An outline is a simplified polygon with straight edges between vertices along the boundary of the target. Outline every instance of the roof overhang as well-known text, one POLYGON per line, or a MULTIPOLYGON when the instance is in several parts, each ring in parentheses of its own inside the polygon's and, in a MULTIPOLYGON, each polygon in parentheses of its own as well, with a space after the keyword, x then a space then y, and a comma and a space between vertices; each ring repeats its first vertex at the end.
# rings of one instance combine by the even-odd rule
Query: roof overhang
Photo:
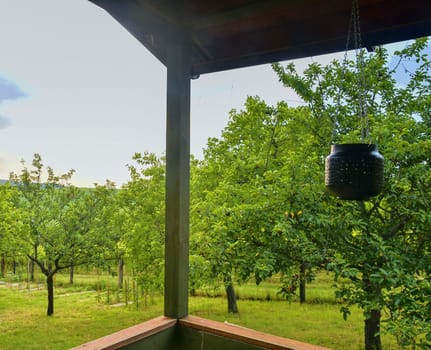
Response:
MULTIPOLYGON (((323 54, 345 50, 351 7, 351 0, 164 0, 89 0, 106 10, 166 66, 167 60, 167 44, 188 39, 191 44, 190 57, 191 61, 190 74, 194 75, 247 66, 323 54)), ((431 0, 359 0, 361 33, 363 46, 369 47, 431 35, 431 0)))

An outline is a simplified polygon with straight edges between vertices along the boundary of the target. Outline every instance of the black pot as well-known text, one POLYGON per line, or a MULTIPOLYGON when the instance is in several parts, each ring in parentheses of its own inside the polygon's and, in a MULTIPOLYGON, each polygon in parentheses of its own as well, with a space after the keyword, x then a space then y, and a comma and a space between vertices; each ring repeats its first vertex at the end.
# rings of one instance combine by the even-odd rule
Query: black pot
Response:
POLYGON ((380 193, 383 187, 384 157, 378 152, 376 144, 337 144, 331 146, 331 154, 326 158, 325 167, 325 184, 328 191, 341 199, 350 200, 365 200, 380 193))

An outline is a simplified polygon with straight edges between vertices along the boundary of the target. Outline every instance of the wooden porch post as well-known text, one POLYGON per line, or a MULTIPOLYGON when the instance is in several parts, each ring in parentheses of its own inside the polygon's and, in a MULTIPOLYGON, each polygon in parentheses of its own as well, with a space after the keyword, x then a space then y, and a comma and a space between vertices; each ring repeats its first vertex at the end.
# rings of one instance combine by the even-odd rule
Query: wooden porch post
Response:
POLYGON ((166 153, 166 226, 165 249, 165 276, 164 299, 164 314, 169 317, 176 318, 182 318, 188 314, 188 265, 189 243, 189 197, 190 157, 190 80, 189 47, 183 40, 176 43, 171 43, 167 48, 167 98, 166 153))

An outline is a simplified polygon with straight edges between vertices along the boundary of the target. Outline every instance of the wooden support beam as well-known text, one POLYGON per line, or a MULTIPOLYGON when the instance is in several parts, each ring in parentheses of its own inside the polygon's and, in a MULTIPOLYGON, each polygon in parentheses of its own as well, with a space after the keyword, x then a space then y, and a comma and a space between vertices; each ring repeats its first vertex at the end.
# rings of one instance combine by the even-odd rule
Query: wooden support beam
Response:
POLYGON ((188 315, 188 265, 189 243, 189 189, 190 167, 190 75, 189 50, 190 44, 185 40, 178 40, 174 43, 170 43, 167 48, 167 102, 166 167, 166 227, 165 250, 165 270, 164 311, 165 317, 180 318, 188 315))

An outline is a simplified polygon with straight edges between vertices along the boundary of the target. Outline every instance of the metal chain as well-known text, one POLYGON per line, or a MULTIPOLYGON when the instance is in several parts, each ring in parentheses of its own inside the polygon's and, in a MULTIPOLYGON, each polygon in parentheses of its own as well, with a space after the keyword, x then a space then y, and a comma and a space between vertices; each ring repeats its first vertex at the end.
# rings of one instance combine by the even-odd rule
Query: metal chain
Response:
MULTIPOLYGON (((357 112, 361 122, 361 138, 363 142, 369 137, 368 119, 368 115, 365 96, 365 91, 366 87, 364 57, 363 58, 362 42, 360 24, 360 17, 358 0, 352 0, 352 5, 351 16, 349 22, 347 37, 342 67, 342 81, 344 81, 347 68, 347 60, 350 43, 350 38, 352 35, 355 52, 356 66, 357 88, 359 96, 358 97, 358 108, 357 112)), ((341 101, 341 91, 337 97, 336 103, 338 111, 340 109, 341 101)), ((334 134, 335 132, 336 126, 334 125, 332 138, 336 137, 334 134)))
POLYGON ((368 138, 369 134, 368 123, 368 114, 366 104, 365 92, 366 88, 365 81, 365 74, 364 53, 362 47, 362 42, 360 25, 359 0, 352 0, 352 10, 353 32, 355 48, 356 68, 357 75, 358 99, 358 113, 361 120, 361 138, 363 142, 368 138))
MULTIPOLYGON (((352 32, 352 28, 354 20, 353 19, 354 13, 355 12, 351 11, 351 15, 349 21, 347 35, 346 43, 342 65, 341 78, 341 82, 345 81, 346 72, 347 68, 347 63, 348 53, 350 42, 350 37, 352 32)), ((336 137, 337 132, 336 117, 338 117, 340 112, 341 100, 341 91, 337 94, 336 105, 336 116, 333 120, 333 126, 331 138, 331 143, 333 143, 336 137)), ((341 83, 340 85, 340 91, 341 89, 341 83)))

